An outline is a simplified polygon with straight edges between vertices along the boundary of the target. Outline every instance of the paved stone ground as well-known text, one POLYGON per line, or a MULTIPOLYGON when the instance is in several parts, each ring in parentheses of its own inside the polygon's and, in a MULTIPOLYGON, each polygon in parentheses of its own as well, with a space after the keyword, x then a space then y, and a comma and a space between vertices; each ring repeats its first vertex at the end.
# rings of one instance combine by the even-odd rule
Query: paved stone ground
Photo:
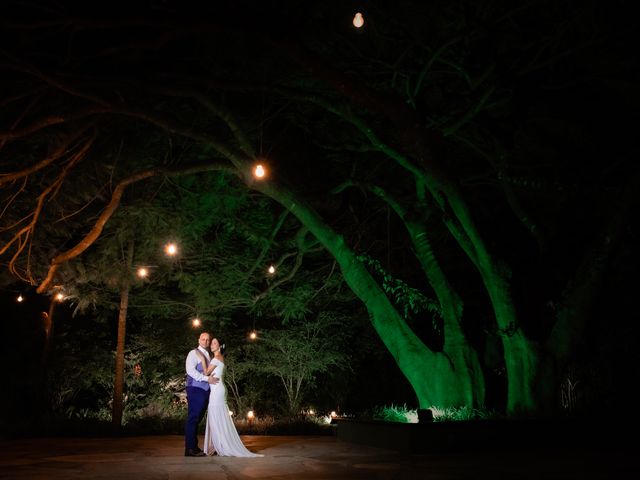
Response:
POLYGON ((265 458, 183 457, 183 436, 170 435, 114 438, 45 438, 0 440, 0 479, 66 480, 83 479, 188 480, 223 480, 266 479, 272 480, 363 479, 405 480, 418 479, 441 480, 478 479, 537 479, 616 479, 637 478, 636 460, 630 454, 610 451, 574 451, 562 452, 540 451, 492 451, 412 455, 344 442, 332 436, 242 436, 244 443, 252 451, 264 454, 265 458))

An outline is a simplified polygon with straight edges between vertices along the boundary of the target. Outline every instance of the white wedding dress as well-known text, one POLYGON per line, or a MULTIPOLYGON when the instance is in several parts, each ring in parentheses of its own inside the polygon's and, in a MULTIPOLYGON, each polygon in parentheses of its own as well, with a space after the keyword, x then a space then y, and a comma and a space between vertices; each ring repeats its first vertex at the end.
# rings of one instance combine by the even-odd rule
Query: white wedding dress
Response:
POLYGON ((226 400, 226 389, 224 385, 224 370, 225 366, 223 362, 215 358, 210 361, 216 365, 213 375, 221 380, 218 383, 209 385, 211 388, 208 406, 204 445, 204 452, 209 455, 216 454, 220 456, 245 457, 263 457, 263 455, 253 453, 244 446, 238 434, 230 415, 226 400))

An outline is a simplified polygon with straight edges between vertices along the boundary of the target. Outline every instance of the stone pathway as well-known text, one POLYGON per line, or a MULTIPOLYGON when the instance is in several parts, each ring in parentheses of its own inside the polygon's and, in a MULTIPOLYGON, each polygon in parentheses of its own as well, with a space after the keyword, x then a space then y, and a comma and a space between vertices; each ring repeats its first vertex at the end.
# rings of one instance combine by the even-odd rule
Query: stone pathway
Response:
POLYGON ((155 436, 112 438, 45 438, 6 440, 0 441, 0 479, 59 480, 89 479, 94 480, 188 480, 300 479, 305 480, 329 479, 398 480, 521 479, 595 479, 634 478, 637 465, 631 455, 614 452, 535 452, 529 451, 444 453, 419 455, 403 454, 388 450, 348 443, 331 436, 242 436, 244 443, 252 451, 264 454, 265 458, 183 457, 183 436, 155 436))

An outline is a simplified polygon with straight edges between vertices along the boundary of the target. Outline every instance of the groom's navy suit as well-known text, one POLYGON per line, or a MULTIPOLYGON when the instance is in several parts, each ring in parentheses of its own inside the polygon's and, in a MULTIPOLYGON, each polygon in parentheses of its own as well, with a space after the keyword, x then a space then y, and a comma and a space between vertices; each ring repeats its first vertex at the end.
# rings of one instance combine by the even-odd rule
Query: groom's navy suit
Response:
MULTIPOLYGON (((204 375, 202 365, 197 356, 195 349, 189 352, 186 361, 186 386, 188 409, 187 418, 185 428, 185 450, 198 451, 197 428, 207 409, 210 390, 208 381, 208 377, 204 375)), ((198 350, 209 360, 209 355, 204 349, 199 347, 198 350)))

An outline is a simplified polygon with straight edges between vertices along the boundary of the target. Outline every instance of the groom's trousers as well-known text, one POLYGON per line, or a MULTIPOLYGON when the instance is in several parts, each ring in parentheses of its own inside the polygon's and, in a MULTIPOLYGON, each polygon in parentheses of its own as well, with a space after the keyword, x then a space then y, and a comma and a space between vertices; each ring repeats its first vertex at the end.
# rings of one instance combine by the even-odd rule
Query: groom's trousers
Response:
POLYGON ((186 387, 188 408, 187 417, 185 428, 185 449, 194 451, 198 450, 198 445, 197 432, 198 426, 204 415, 207 409, 208 402, 210 391, 195 387, 186 387))

